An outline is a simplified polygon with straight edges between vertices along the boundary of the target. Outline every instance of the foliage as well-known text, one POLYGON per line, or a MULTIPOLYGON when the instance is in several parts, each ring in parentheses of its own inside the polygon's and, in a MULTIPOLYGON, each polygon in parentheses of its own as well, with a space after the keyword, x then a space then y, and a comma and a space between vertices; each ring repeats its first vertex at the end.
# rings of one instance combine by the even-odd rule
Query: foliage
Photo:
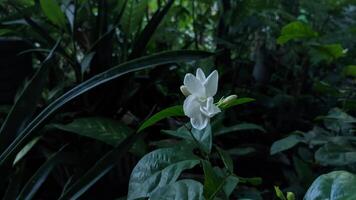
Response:
MULTIPOLYGON (((0 0, 0 60, 6 59, 10 53, 2 50, 2 40, 24 40, 29 47, 14 56, 31 55, 33 70, 21 84, 13 101, 0 107, 0 181, 0 196, 5 199, 100 199, 104 195, 109 199, 127 198, 174 199, 320 199, 331 195, 350 195, 354 184, 356 141, 355 133, 356 99, 355 83, 356 71, 356 3, 351 0, 310 1, 306 0, 208 0, 197 1, 169 0, 102 0, 0 0), (208 127, 200 131, 192 128, 182 110, 183 96, 178 92, 185 73, 193 73, 198 66, 207 72, 216 69, 219 73, 219 89, 215 99, 222 112, 212 119, 208 127), (239 96, 228 103, 223 103, 224 97, 235 94, 239 96)), ((7 78, 17 80, 16 76, 7 78)))

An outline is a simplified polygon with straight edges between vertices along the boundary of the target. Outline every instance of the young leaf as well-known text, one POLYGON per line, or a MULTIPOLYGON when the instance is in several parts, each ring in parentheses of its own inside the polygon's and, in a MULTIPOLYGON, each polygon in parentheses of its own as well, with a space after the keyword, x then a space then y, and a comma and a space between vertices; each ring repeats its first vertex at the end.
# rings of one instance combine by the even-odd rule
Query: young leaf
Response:
POLYGON ((173 106, 165 109, 155 114, 145 121, 139 128, 137 132, 140 132, 149 127, 153 125, 159 121, 166 118, 176 116, 184 116, 184 114, 183 109, 181 105, 177 105, 179 106, 173 106))
POLYGON ((231 107, 247 103, 255 101, 255 99, 251 98, 238 98, 236 99, 235 99, 231 101, 227 104, 223 104, 219 107, 224 110, 225 110, 231 107))

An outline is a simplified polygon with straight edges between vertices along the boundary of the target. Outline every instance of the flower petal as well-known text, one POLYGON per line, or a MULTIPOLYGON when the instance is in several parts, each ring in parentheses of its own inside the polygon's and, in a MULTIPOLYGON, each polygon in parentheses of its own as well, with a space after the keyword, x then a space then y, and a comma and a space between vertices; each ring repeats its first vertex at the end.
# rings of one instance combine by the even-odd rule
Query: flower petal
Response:
POLYGON ((201 68, 198 68, 196 72, 196 78, 200 81, 202 82, 200 83, 204 83, 206 79, 206 77, 204 73, 201 68))
POLYGON ((187 75, 186 73, 184 80, 184 84, 187 88, 188 91, 192 94, 198 97, 206 96, 205 95, 205 87, 203 85, 193 74, 189 73, 187 75))
POLYGON ((197 117, 198 114, 200 114, 200 104, 196 97, 193 95, 189 95, 185 100, 183 106, 183 110, 185 115, 191 118, 196 117, 197 117))
POLYGON ((209 118, 205 117, 204 116, 200 114, 201 115, 199 115, 195 118, 191 118, 190 121, 192 125, 192 127, 198 130, 202 130, 203 129, 207 126, 209 122, 209 118))
POLYGON ((206 102, 206 105, 201 107, 200 108, 201 113, 207 117, 211 118, 212 117, 216 115, 218 113, 222 111, 215 105, 214 106, 214 101, 212 97, 209 97, 206 102))
POLYGON ((217 92, 218 84, 218 73, 215 69, 206 79, 204 83, 205 90, 206 94, 206 97, 210 97, 214 96, 217 92))

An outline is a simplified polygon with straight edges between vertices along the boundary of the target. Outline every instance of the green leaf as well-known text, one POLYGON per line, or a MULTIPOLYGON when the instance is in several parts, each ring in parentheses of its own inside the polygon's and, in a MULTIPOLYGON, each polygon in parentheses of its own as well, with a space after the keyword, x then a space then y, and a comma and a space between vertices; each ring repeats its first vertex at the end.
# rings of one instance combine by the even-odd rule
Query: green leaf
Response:
POLYGON ((192 139, 190 131, 191 126, 190 123, 188 123, 180 127, 176 130, 162 130, 161 132, 172 136, 184 139, 192 140, 192 139))
POLYGON ((180 105, 176 106, 173 106, 165 109, 155 114, 145 121, 139 128, 137 132, 140 132, 149 127, 153 125, 159 121, 166 118, 170 117, 179 116, 184 116, 183 107, 180 105))
POLYGON ((54 24, 60 27, 60 28, 65 29, 66 23, 66 19, 64 14, 61 9, 56 0, 40 0, 40 3, 42 10, 48 19, 54 24))
POLYGON ((316 82, 315 82, 313 86, 313 90, 319 93, 329 95, 335 97, 341 96, 339 95, 341 94, 340 91, 338 89, 323 81, 318 81, 316 82))
POLYGON ((312 184, 309 188, 307 192, 304 197, 304 200, 322 200, 326 199, 331 200, 351 200, 356 199, 356 176, 346 171, 333 171, 333 172, 319 176, 312 184))
POLYGON ((37 137, 32 140, 26 145, 24 147, 21 151, 17 154, 13 163, 13 165, 16 165, 18 162, 19 161, 30 151, 35 144, 39 141, 40 137, 37 137))
POLYGON ((247 97, 243 98, 238 98, 231 101, 227 104, 223 104, 219 107, 224 110, 225 110, 231 107, 247 103, 255 101, 256 100, 252 98, 248 98, 247 97))
POLYGON ((12 107, 0 129, 0 152, 3 152, 10 142, 14 140, 17 135, 19 135, 23 128, 28 124, 29 124, 37 108, 36 106, 41 97, 41 94, 45 86, 47 74, 50 66, 50 62, 54 56, 54 53, 59 46, 59 40, 42 64, 39 69, 28 83, 27 83, 12 107))
POLYGON ((209 162, 205 161, 202 162, 204 173, 204 195, 208 200, 213 199, 214 199, 217 194, 223 187, 225 180, 224 178, 218 176, 215 172, 213 168, 209 162))
POLYGON ((145 15, 148 4, 148 0, 134 0, 132 1, 128 1, 124 10, 124 12, 121 19, 121 23, 124 33, 128 35, 132 35, 136 34, 136 32, 140 30, 142 23, 143 19, 145 15))
POLYGON ((264 128, 256 124, 250 123, 241 123, 233 126, 227 127, 218 128, 220 129, 216 131, 213 133, 216 135, 221 135, 238 131, 244 131, 257 130, 262 132, 266 132, 264 128))
POLYGON ((272 155, 289 149, 293 147, 299 143, 304 142, 304 138, 298 135, 291 135, 287 137, 277 141, 273 143, 270 150, 270 154, 272 155))
POLYGON ((341 45, 342 44, 330 44, 326 45, 313 45, 311 49, 310 50, 311 59, 313 63, 314 64, 318 64, 322 62, 330 63, 335 60, 341 57, 345 56, 345 51, 341 45))
POLYGON ((178 181, 162 187, 157 190, 153 192, 150 199, 159 200, 171 200, 173 199, 178 200, 182 199, 187 200, 204 200, 203 193, 203 185, 199 182, 192 180, 180 180, 178 181))
POLYGON ((121 123, 117 121, 111 119, 98 117, 90 117, 88 118, 78 118, 74 119, 71 123, 67 124, 53 124, 53 126, 61 130, 69 132, 75 133, 82 136, 92 138, 101 141, 110 145, 115 146, 121 142, 129 135, 133 133, 133 130, 121 123))
POLYGON ((191 129, 192 137, 194 137, 193 140, 197 142, 199 146, 204 152, 209 154, 211 152, 212 144, 212 132, 211 127, 209 124, 208 126, 201 130, 198 130, 193 128, 191 129))
POLYGON ((348 65, 350 66, 346 66, 343 70, 343 74, 344 76, 348 76, 351 77, 356 78, 356 65, 348 65))
POLYGON ((317 161, 324 165, 343 166, 354 163, 356 162, 356 146, 349 144, 341 144, 327 143, 321 147, 316 151, 315 156, 316 161, 317 161))
POLYGON ((233 161, 229 153, 226 151, 218 147, 216 147, 217 151, 218 151, 219 155, 225 166, 230 173, 233 173, 234 168, 233 163, 233 161))
MULTIPOLYGON (((159 53, 150 56, 146 56, 141 58, 132 60, 121 64, 94 76, 78 85, 55 100, 39 113, 18 135, 14 141, 9 145, 3 145, 8 148, 0 153, 0 166, 2 165, 14 156, 26 142, 31 138, 34 131, 44 125, 47 119, 67 103, 80 95, 96 87, 121 76, 131 72, 154 67, 160 65, 179 62, 193 61, 199 59, 205 58, 213 54, 205 52, 199 51, 183 50, 181 51, 171 51, 159 53)), ((18 127, 20 121, 16 121, 15 126, 18 127)))
POLYGON ((163 8, 156 11, 143 30, 138 37, 133 46, 133 49, 131 55, 130 53, 130 58, 135 58, 143 54, 146 47, 152 37, 154 33, 166 14, 167 14, 174 2, 174 0, 169 0, 163 8))
POLYGON ((292 22, 286 25, 282 28, 281 34, 277 39, 277 43, 280 44, 284 44, 291 40, 298 39, 307 39, 315 37, 319 36, 318 35, 318 33, 316 32, 310 27, 306 24, 299 21, 294 21, 296 22, 292 22))
POLYGON ((49 157, 48 159, 35 173, 28 181, 23 188, 17 199, 25 200, 29 200, 32 199, 35 194, 47 178, 51 171, 59 164, 63 162, 67 162, 72 163, 76 160, 72 154, 68 152, 65 152, 68 146, 64 146, 66 147, 63 147, 58 151, 49 157))
POLYGON ((287 200, 285 196, 281 190, 280 190, 278 186, 274 186, 275 192, 277 197, 281 200, 287 200))
POLYGON ((6 29, 0 29, 0 36, 3 36, 13 32, 12 30, 6 29))
POLYGON ((199 164, 199 158, 192 154, 190 150, 183 148, 167 148, 165 149, 159 149, 152 152, 144 156, 137 164, 133 170, 130 177, 128 195, 128 200, 140 198, 146 198, 151 196, 154 192, 160 188, 173 183, 177 180, 180 175, 184 170, 192 168, 198 164, 199 164))

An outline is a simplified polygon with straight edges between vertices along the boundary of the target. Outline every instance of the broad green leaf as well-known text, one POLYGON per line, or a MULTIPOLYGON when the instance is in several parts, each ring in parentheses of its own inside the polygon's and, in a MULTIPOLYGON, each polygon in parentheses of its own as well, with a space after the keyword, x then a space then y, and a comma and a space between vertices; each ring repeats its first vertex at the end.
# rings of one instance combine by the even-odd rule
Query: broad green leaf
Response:
POLYGON ((356 199, 356 176, 346 171, 334 171, 320 176, 312 183, 304 197, 304 200, 326 200, 324 199, 333 200, 351 200, 356 199))
POLYGON ((39 141, 40 137, 37 137, 32 140, 26 145, 24 147, 21 151, 17 154, 13 163, 13 165, 16 165, 18 162, 19 161, 30 151, 35 144, 39 141))
POLYGON ((42 10, 48 19, 54 24, 60 27, 60 28, 65 29, 66 23, 66 19, 64 14, 61 9, 56 0, 40 0, 40 3, 42 10))
POLYGON ((238 98, 231 101, 227 104, 223 104, 219 107, 224 110, 225 110, 231 107, 247 103, 255 101, 256 100, 252 98, 248 98, 247 97, 243 98, 238 98))
MULTIPOLYGON (((74 133, 79 135, 101 141, 105 143, 110 145, 115 146, 122 142, 126 137, 134 132, 131 128, 127 127, 126 125, 114 120, 108 118, 96 117, 89 117, 87 118, 78 118, 74 119, 71 123, 67 124, 53 124, 52 126, 61 130, 74 133)), ((140 155, 145 153, 145 146, 142 146, 142 143, 137 143, 132 147, 132 152, 136 153, 140 155)))
POLYGON ((227 127, 218 128, 220 129, 218 130, 217 130, 213 133, 216 135, 221 135, 225 134, 239 131, 256 130, 263 132, 266 132, 264 128, 256 124, 250 123, 241 123, 233 126, 227 127))
POLYGON ((209 124, 208 126, 201 130, 199 130, 192 128, 191 131, 191 136, 195 138, 192 139, 197 142, 199 146, 204 152, 209 154, 211 152, 212 144, 212 132, 211 127, 209 124))
POLYGON ((225 182, 223 186, 223 189, 226 199, 229 199, 229 197, 235 189, 237 185, 239 182, 239 178, 235 176, 231 176, 233 175, 229 176, 225 179, 225 182))
POLYGON ((187 139, 192 140, 191 134, 190 131, 191 127, 190 123, 188 123, 180 127, 176 130, 162 130, 161 132, 172 136, 184 139, 187 139))
POLYGON ((113 146, 117 145, 122 141, 129 135, 133 133, 133 130, 118 121, 107 118, 95 117, 90 117, 86 118, 78 118, 74 119, 71 123, 65 124, 53 124, 53 126, 61 130, 69 132, 75 133, 82 136, 92 138, 103 142, 113 146))
MULTIPOLYGON (((141 58, 132 60, 121 64, 99 74, 81 83, 55 100, 45 108, 21 131, 13 142, 9 145, 3 145, 8 148, 0 153, 0 166, 2 165, 14 156, 14 154, 18 152, 23 145, 25 145, 27 140, 31 138, 34 131, 44 125, 47 119, 57 111, 64 105, 75 98, 88 91, 96 87, 121 76, 131 72, 154 67, 160 65, 179 62, 193 61, 199 59, 205 58, 213 54, 205 52, 199 51, 183 50, 181 51, 171 51, 159 53, 150 56, 146 56, 141 58)), ((18 126, 19 121, 14 124, 18 126)))
POLYGON ((157 190, 153 192, 150 199, 155 200, 205 200, 204 196, 203 195, 203 185, 199 182, 192 180, 187 179, 185 180, 180 180, 178 181, 162 187, 157 190))
POLYGON ((192 153, 189 149, 181 148, 171 148, 159 149, 152 152, 144 156, 137 164, 133 170, 130 177, 128 195, 128 200, 150 197, 154 192, 160 188, 173 183, 177 180, 180 175, 184 170, 192 168, 199 163, 199 158, 192 154, 192 153))
POLYGON ((304 138, 298 135, 291 135, 287 137, 277 141, 273 143, 270 150, 270 154, 272 155, 289 149, 293 147, 299 143, 304 142, 304 138))
POLYGON ((286 25, 282 28, 281 34, 277 39, 277 43, 280 44, 284 44, 291 40, 298 39, 307 39, 315 37, 319 36, 318 35, 318 33, 316 32, 310 27, 306 24, 299 21, 294 21, 296 22, 292 22, 286 25))
POLYGON ((343 71, 343 75, 348 76, 355 78, 356 78, 356 65, 348 65, 350 66, 346 66, 343 71))
POLYGON ((145 121, 139 128, 137 132, 140 132, 149 127, 153 125, 159 121, 166 118, 176 116, 184 116, 184 114, 183 109, 181 105, 177 105, 179 106, 173 106, 165 109, 155 114, 145 121))
POLYGON ((350 164, 356 163, 356 146, 355 146, 351 144, 338 144, 328 143, 316 150, 315 157, 316 161, 317 161, 324 165, 343 166, 350 164))
POLYGON ((49 157, 48 159, 35 173, 28 181, 23 188, 17 199, 25 200, 29 200, 32 199, 35 194, 41 186, 45 181, 52 170, 59 164, 63 162, 67 162, 71 163, 75 162, 75 158, 71 153, 67 152, 65 152, 68 146, 64 146, 66 147, 63 147, 58 151, 49 157))
POLYGON ((0 36, 3 36, 13 32, 12 30, 6 29, 0 29, 0 36))

